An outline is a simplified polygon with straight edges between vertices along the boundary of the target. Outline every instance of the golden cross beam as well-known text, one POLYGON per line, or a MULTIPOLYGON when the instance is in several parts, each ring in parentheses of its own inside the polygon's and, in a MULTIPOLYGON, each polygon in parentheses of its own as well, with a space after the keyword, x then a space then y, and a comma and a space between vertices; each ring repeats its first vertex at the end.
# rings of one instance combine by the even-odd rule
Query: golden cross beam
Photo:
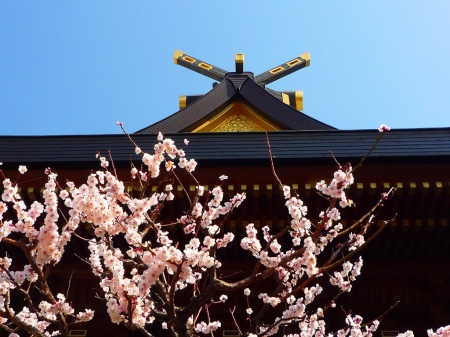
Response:
POLYGON ((264 84, 266 85, 273 82, 294 72, 310 65, 310 53, 308 52, 301 55, 300 56, 289 61, 281 64, 267 71, 260 74, 255 77, 255 82, 259 84, 264 84))
MULTIPOLYGON (((310 65, 310 53, 308 52, 287 62, 281 64, 273 68, 254 77, 255 82, 261 85, 266 85, 273 82, 294 72, 310 65)), ((225 79, 228 73, 230 73, 209 63, 207 63, 199 59, 188 55, 180 51, 176 50, 174 54, 174 63, 192 70, 220 82, 225 79)), ((244 72, 244 54, 238 53, 235 58, 235 62, 236 68, 234 73, 241 74, 244 72)))
POLYGON ((182 66, 192 70, 213 79, 217 81, 221 81, 225 79, 227 72, 220 68, 214 66, 196 58, 190 56, 180 51, 176 50, 174 54, 174 63, 182 66))

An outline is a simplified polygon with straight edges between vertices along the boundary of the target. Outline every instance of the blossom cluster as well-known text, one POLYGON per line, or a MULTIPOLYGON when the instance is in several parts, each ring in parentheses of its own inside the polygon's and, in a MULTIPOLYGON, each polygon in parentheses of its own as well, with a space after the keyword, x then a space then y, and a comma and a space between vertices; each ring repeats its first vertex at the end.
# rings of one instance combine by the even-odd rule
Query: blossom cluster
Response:
POLYGON ((198 323, 195 328, 195 331, 199 333, 208 334, 209 334, 214 331, 221 327, 221 322, 219 321, 215 321, 207 323, 205 322, 198 323))
MULTIPOLYGON (((281 186, 290 222, 278 232, 268 226, 258 227, 252 222, 245 227, 245 235, 238 244, 257 263, 252 275, 236 283, 229 283, 216 272, 222 265, 217 256, 217 250, 226 248, 235 240, 235 234, 225 231, 222 223, 246 198, 245 193, 226 197, 221 185, 228 177, 224 175, 218 176, 218 185, 209 190, 197 181, 193 193, 187 196, 189 204, 180 217, 165 223, 160 216, 164 207, 175 199, 173 182, 179 181, 175 170, 182 169, 192 176, 198 163, 193 159, 187 159, 184 149, 176 146, 174 141, 159 133, 151 154, 135 145, 135 152, 143 160, 139 166, 132 164, 130 173, 133 184, 138 184, 143 193, 138 197, 129 191, 124 182, 118 178, 107 159, 98 154, 101 170, 90 173, 85 182, 78 186, 73 182, 66 182, 67 188, 58 190, 57 175, 47 170, 48 180, 43 191, 43 203, 36 201, 28 207, 21 199, 16 185, 8 179, 3 180, 3 191, 0 203, 0 241, 10 238, 12 233, 20 234, 29 249, 31 261, 21 269, 9 270, 13 261, 7 257, 0 258, 0 324, 8 323, 8 314, 49 336, 60 317, 70 317, 73 322, 84 322, 92 319, 94 312, 88 309, 77 314, 63 294, 49 295, 31 310, 27 306, 17 313, 5 305, 11 289, 28 286, 42 281, 43 267, 58 263, 61 259, 66 245, 80 226, 88 226, 94 234, 87 240, 89 255, 86 260, 99 280, 111 322, 143 331, 158 319, 162 327, 176 335, 176 319, 182 314, 190 330, 200 334, 210 334, 222 327, 220 321, 208 312, 210 305, 227 306, 228 296, 218 291, 242 291, 248 301, 245 310, 249 321, 265 308, 277 308, 280 315, 271 322, 254 326, 248 337, 279 335, 282 327, 289 325, 297 327, 298 333, 286 337, 327 336, 324 316, 327 309, 314 303, 323 290, 323 283, 311 282, 321 277, 328 277, 331 284, 343 292, 352 290, 352 283, 361 272, 363 262, 361 258, 352 261, 353 251, 364 246, 366 231, 347 233, 341 223, 341 209, 355 204, 346 195, 346 188, 354 182, 352 166, 348 164, 336 170, 330 183, 319 181, 315 187, 329 202, 329 207, 315 216, 317 220, 308 219, 308 208, 299 195, 288 186, 281 186), (183 313, 184 309, 176 304, 176 295, 185 290, 193 303, 201 300, 203 289, 212 289, 215 285, 218 289, 193 312, 183 313), (254 301, 250 301, 251 287, 255 282, 270 277, 275 278, 277 290, 255 295, 254 301), (9 212, 14 212, 16 220, 4 219, 9 212), (175 230, 183 238, 177 241, 172 235, 175 230), (329 247, 340 235, 343 242, 329 247), (57 226, 62 222, 61 211, 64 205, 64 226, 57 226), (328 254, 331 249, 332 255, 319 260, 321 254, 328 254), (287 236, 293 244, 283 245, 287 236), (204 307, 207 314, 199 316, 204 307)), ((337 332, 338 336, 371 337, 379 323, 363 324, 363 318, 357 315, 348 315, 345 320, 345 327, 337 332)), ((441 328, 435 332, 429 332, 430 337, 449 337, 449 328, 441 328)), ((25 166, 19 166, 19 173, 24 174, 27 170, 25 166)))
MULTIPOLYGON (((303 288, 303 296, 293 295, 294 291, 305 277, 312 279, 323 275, 316 259, 344 228, 339 221, 341 217, 336 204, 343 208, 354 204, 346 195, 344 190, 354 182, 351 165, 346 166, 335 171, 333 179, 329 185, 323 181, 319 182, 316 187, 323 195, 330 197, 330 208, 319 214, 319 224, 313 224, 307 217, 308 209, 298 196, 293 194, 289 186, 283 186, 283 194, 286 200, 286 206, 292 219, 288 228, 294 248, 283 250, 276 233, 271 233, 271 229, 266 226, 258 230, 252 222, 246 226, 246 235, 241 241, 241 247, 249 252, 266 268, 275 270, 279 283, 283 285, 278 294, 269 295, 263 292, 257 297, 274 308, 284 301, 289 305, 269 328, 261 327, 258 333, 269 336, 277 334, 280 326, 292 323, 298 324, 303 336, 325 335, 325 322, 320 319, 324 314, 323 308, 318 308, 316 313, 310 314, 305 310, 323 290, 321 286, 317 285, 303 288), (314 234, 314 230, 323 223, 323 230, 314 234)), ((347 261, 342 262, 342 271, 330 276, 330 282, 344 291, 350 291, 352 283, 361 272, 362 258, 355 262, 347 261)), ((350 233, 347 242, 347 250, 355 250, 364 243, 364 235, 350 233)), ((360 336, 366 336, 378 326, 374 324, 372 330, 360 331, 360 336)), ((255 311, 249 306, 246 311, 249 316, 255 311)), ((246 295, 250 295, 250 290, 246 288, 246 295)), ((353 328, 352 335, 356 333, 357 329, 353 328)), ((345 333, 350 333, 348 328, 345 333)))
MULTIPOLYGON (((111 172, 107 170, 92 173, 85 184, 77 187, 72 183, 68 182, 68 193, 63 195, 65 205, 70 208, 68 222, 88 223, 93 226, 95 237, 89 241, 89 260, 93 273, 100 278, 100 285, 104 292, 108 311, 112 322, 132 324, 141 328, 155 320, 156 316, 169 318, 168 309, 153 297, 152 291, 161 278, 172 280, 167 287, 167 291, 173 296, 179 291, 202 280, 206 271, 212 268, 220 268, 221 264, 213 255, 214 250, 226 247, 234 238, 233 232, 222 233, 217 221, 237 207, 245 200, 245 194, 238 194, 225 202, 222 187, 216 186, 204 196, 204 186, 198 186, 196 192, 196 201, 203 197, 203 202, 198 201, 192 204, 190 211, 176 222, 184 228, 184 232, 189 238, 183 248, 175 246, 163 224, 157 222, 155 216, 166 202, 173 200, 173 186, 169 184, 147 196, 136 198, 126 192, 124 184, 111 172), (113 247, 112 237, 122 235, 129 246, 128 251, 113 247), (150 236, 144 237, 143 231, 150 232, 150 236), (203 234, 201 240, 198 236, 199 231, 203 234)), ((184 150, 177 148, 172 139, 165 139, 160 133, 153 154, 147 153, 136 147, 135 153, 141 155, 145 169, 138 170, 133 167, 131 173, 133 179, 139 178, 142 183, 147 184, 163 175, 160 168, 164 166, 169 174, 178 167, 192 173, 197 165, 194 159, 186 159, 184 150)), ((196 325, 199 332, 216 330, 221 325, 212 322, 196 325)), ((170 328, 166 321, 164 327, 170 328)), ((218 180, 225 180, 224 175, 218 180)), ((100 159, 102 167, 104 160, 100 159)))
POLYGON ((354 178, 352 172, 352 166, 348 164, 343 168, 341 168, 335 171, 333 178, 330 184, 326 184, 324 180, 321 181, 316 184, 316 189, 326 196, 333 198, 339 199, 339 203, 342 208, 354 205, 353 204, 352 200, 348 199, 347 198, 344 190, 349 186, 354 183, 354 178))
MULTIPOLYGON (((19 195, 17 185, 7 178, 3 180, 3 191, 0 203, 0 242, 8 240, 22 247, 30 263, 19 269, 16 265, 13 271, 10 268, 13 261, 7 257, 0 258, 0 323, 5 324, 11 323, 8 317, 14 316, 19 323, 36 329, 46 335, 51 336, 51 332, 57 325, 52 327, 52 322, 56 322, 57 316, 72 317, 74 322, 80 322, 92 319, 94 312, 88 309, 84 312, 75 314, 73 309, 62 294, 58 294, 56 299, 51 295, 47 294, 45 299, 35 304, 31 311, 27 305, 19 313, 9 307, 10 290, 21 288, 26 295, 35 283, 43 290, 48 289, 45 277, 42 271, 44 266, 58 263, 61 259, 66 245, 70 240, 73 233, 77 227, 77 223, 70 222, 60 228, 57 223, 59 218, 56 174, 48 172, 48 180, 42 192, 43 203, 35 201, 28 207, 19 195), (3 219, 8 211, 15 214, 8 220, 3 219)), ((28 171, 26 166, 22 165, 18 168, 21 175, 28 171)), ((59 330, 53 330, 55 334, 59 330)))
POLYGON ((334 276, 330 278, 330 283, 335 286, 339 287, 340 290, 344 292, 348 292, 352 289, 351 281, 354 281, 361 273, 361 269, 363 262, 362 258, 359 256, 359 260, 353 264, 349 260, 342 264, 343 270, 340 272, 335 271, 334 276))
MULTIPOLYGON (((438 328, 435 332, 431 329, 427 330, 428 337, 450 337, 450 325, 449 325, 438 328)), ((398 334, 397 337, 414 337, 414 335, 413 331, 410 330, 406 331, 406 332, 398 334)))
POLYGON ((447 326, 443 327, 442 327, 436 330, 436 332, 435 332, 431 329, 427 330, 427 333, 429 337, 450 337, 450 325, 447 326))

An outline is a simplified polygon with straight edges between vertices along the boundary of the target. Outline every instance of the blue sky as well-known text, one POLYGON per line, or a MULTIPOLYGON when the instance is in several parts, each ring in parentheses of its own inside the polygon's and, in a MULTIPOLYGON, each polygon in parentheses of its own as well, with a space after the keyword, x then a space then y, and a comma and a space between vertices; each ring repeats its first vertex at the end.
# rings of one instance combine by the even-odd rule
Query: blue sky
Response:
POLYGON ((92 134, 120 133, 115 121, 121 120, 131 133, 178 111, 178 95, 202 94, 211 89, 212 80, 173 64, 173 51, 177 49, 226 70, 234 70, 234 55, 239 52, 245 53, 245 69, 258 74, 307 51, 311 52, 311 65, 268 86, 277 90, 304 90, 304 113, 340 129, 371 129, 385 123, 394 128, 450 127, 450 37, 450 1, 254 1, 49 1, 0 1, 0 135, 92 134))

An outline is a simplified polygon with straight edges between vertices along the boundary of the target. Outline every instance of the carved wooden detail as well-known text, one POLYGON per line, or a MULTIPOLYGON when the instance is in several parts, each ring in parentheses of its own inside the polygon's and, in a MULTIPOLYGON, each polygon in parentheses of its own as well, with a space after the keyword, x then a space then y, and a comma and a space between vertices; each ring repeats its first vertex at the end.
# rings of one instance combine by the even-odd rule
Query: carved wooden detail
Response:
POLYGON ((239 132, 260 131, 265 131, 245 116, 241 114, 237 114, 230 117, 226 119, 223 123, 213 130, 215 132, 239 132))
POLYGON ((250 107, 241 102, 234 102, 228 106, 223 110, 211 119, 206 121, 191 132, 236 132, 267 131, 275 131, 280 129, 266 120, 250 107))

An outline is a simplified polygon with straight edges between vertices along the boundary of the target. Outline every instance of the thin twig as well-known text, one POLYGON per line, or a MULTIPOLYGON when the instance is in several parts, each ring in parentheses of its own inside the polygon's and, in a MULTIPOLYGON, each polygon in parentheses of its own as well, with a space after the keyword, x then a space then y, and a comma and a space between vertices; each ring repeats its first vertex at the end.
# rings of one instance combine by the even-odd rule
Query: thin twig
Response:
POLYGON ((360 161, 352 170, 351 173, 354 173, 363 163, 370 155, 375 149, 377 145, 384 135, 385 132, 382 132, 377 138, 371 149, 369 151, 360 161))
MULTIPOLYGON (((369 211, 354 224, 344 230, 340 232, 339 232, 337 236, 339 237, 346 234, 347 233, 357 226, 361 224, 366 218, 373 214, 378 207, 382 204, 383 200, 385 200, 385 199, 384 195, 369 211)), ((386 191, 386 196, 388 196, 396 191, 396 187, 392 187, 387 193, 386 191)))
POLYGON ((90 265, 91 267, 91 263, 85 259, 75 253, 73 254, 80 259, 82 261, 90 265))
POLYGON ((111 163, 116 179, 118 179, 117 172, 116 168, 115 167, 111 152, 112 151, 108 150, 108 153, 111 163))
POLYGON ((124 123, 118 123, 118 124, 124 133, 129 139, 135 147, 139 147, 138 146, 131 137, 129 133, 124 129, 123 124, 124 123))
POLYGON ((188 192, 187 191, 179 178, 176 174, 174 170, 172 169, 171 171, 174 176, 182 188, 189 201, 189 204, 192 205, 192 202, 188 192))
POLYGON ((70 289, 71 282, 74 271, 74 270, 73 268, 71 275, 69 279, 68 287, 66 293, 66 298, 68 298, 68 294, 70 289))
POLYGON ((326 305, 323 309, 324 314, 335 302, 344 292, 341 290, 339 290, 333 297, 333 298, 328 305, 326 305))
POLYGON ((273 157, 272 153, 269 138, 269 134, 267 130, 266 132, 266 142, 268 147, 269 157, 270 159, 272 172, 278 183, 281 189, 283 189, 283 185, 281 181, 278 177, 276 173, 275 166, 274 167, 273 157))
POLYGON ((395 308, 400 302, 400 300, 395 303, 389 308, 384 312, 376 318, 370 322, 364 324, 360 327, 364 327, 374 322, 375 320, 380 321, 382 320, 382 318, 395 308))
POLYGON ((334 160, 338 166, 339 167, 341 167, 341 165, 336 158, 331 150, 327 151, 329 152, 334 160))
POLYGON ((89 242, 91 240, 86 238, 85 238, 79 235, 75 232, 72 233, 72 234, 82 240, 89 242))
POLYGON ((394 215, 394 216, 391 220, 385 221, 385 223, 373 234, 359 247, 356 249, 352 251, 342 258, 336 262, 332 264, 325 267, 325 266, 321 268, 320 272, 324 272, 334 268, 335 267, 340 264, 347 260, 361 250, 374 239, 387 227, 387 225, 394 221, 396 217, 396 215, 394 215))
POLYGON ((235 313, 236 306, 234 306, 232 311, 229 307, 229 310, 231 314, 233 320, 237 329, 238 329, 239 335, 243 335, 241 330, 240 329, 238 324, 234 316, 234 311, 235 313))

